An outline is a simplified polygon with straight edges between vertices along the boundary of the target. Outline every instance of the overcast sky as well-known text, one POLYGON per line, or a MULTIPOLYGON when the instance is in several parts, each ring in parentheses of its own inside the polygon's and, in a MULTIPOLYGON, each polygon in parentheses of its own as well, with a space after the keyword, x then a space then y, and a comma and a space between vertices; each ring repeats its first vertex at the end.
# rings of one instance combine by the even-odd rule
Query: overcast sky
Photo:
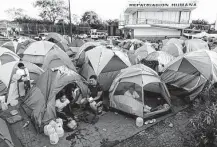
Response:
MULTIPOLYGON (((96 12, 103 19, 118 19, 123 11, 128 1, 129 0, 71 0, 72 14, 76 14, 80 16, 86 11, 88 10, 92 10, 96 12)), ((213 22, 216 20, 217 16, 217 0, 199 0, 198 8, 192 12, 192 19, 204 19, 210 21, 208 22, 213 22)), ((0 19, 8 19, 8 18, 4 11, 10 8, 20 8, 24 9, 29 16, 33 17, 37 17, 38 15, 38 10, 32 5, 35 0, 0 0, 0 1, 4 1, 0 6, 0 19)), ((185 0, 179 0, 182 1, 187 1, 185 0)))

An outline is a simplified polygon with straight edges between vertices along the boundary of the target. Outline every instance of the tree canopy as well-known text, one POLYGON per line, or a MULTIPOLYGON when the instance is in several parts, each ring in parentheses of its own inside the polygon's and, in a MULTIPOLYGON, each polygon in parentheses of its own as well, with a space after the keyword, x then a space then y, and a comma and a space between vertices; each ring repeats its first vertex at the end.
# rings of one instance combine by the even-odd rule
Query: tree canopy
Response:
POLYGON ((14 20, 17 19, 25 17, 27 17, 27 15, 26 15, 24 10, 20 8, 9 8, 11 9, 7 9, 5 12, 10 18, 14 20))
POLYGON ((68 16, 64 15, 68 10, 66 9, 68 9, 66 5, 65 6, 65 1, 63 0, 36 0, 36 3, 35 1, 34 6, 39 8, 40 9, 40 13, 39 15, 42 19, 51 21, 51 22, 55 23, 58 19, 62 19, 67 17, 68 16))

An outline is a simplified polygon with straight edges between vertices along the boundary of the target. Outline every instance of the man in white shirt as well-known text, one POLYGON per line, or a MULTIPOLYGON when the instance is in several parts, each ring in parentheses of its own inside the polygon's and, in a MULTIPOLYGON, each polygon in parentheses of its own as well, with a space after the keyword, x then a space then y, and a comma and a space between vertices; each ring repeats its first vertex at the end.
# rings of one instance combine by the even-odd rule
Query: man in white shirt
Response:
POLYGON ((131 97, 135 99, 139 99, 140 97, 136 91, 135 91, 134 87, 130 87, 129 90, 124 93, 125 96, 127 96, 131 97))
POLYGON ((26 95, 31 86, 30 85, 30 77, 28 69, 25 67, 23 63, 19 63, 18 66, 18 70, 17 68, 16 74, 20 76, 20 80, 19 78, 18 82, 24 82, 24 85, 25 93, 26 95))

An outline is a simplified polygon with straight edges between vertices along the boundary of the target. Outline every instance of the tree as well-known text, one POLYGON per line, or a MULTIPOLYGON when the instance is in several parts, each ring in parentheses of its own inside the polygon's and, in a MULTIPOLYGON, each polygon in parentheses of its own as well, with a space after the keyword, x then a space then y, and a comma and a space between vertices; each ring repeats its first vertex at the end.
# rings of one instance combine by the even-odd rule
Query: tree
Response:
POLYGON ((88 11, 84 13, 81 19, 82 23, 88 23, 89 24, 91 28, 96 29, 98 29, 98 25, 102 24, 102 23, 97 14, 98 13, 96 13, 93 11, 88 11))
POLYGON ((40 13, 39 15, 42 19, 51 21, 52 23, 53 21, 53 25, 58 19, 63 19, 67 17, 67 16, 63 14, 67 13, 68 9, 66 5, 65 4, 64 0, 36 0, 36 3, 35 1, 34 6, 40 8, 40 13))
POLYGON ((27 17, 27 15, 26 15, 24 10, 20 8, 9 8, 11 9, 7 9, 5 12, 10 18, 14 20, 17 19, 27 17))
POLYGON ((111 25, 118 26, 119 24, 119 20, 118 19, 112 20, 108 19, 110 20, 105 21, 109 24, 107 25, 111 25))

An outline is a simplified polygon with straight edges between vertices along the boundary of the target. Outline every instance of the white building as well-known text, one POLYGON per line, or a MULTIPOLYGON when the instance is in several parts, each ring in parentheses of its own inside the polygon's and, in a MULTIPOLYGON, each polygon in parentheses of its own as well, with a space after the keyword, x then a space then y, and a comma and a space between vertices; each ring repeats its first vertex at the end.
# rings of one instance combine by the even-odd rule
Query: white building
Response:
POLYGON ((198 2, 194 0, 189 0, 185 1, 181 0, 177 1, 178 0, 142 0, 140 1, 132 1, 128 2, 128 5, 124 12, 124 15, 120 22, 120 24, 119 28, 123 30, 125 37, 131 35, 131 38, 146 38, 144 39, 153 38, 161 38, 166 36, 171 37, 179 37, 181 34, 182 30, 190 26, 191 16, 192 9, 193 10, 197 8, 197 6, 198 2))

